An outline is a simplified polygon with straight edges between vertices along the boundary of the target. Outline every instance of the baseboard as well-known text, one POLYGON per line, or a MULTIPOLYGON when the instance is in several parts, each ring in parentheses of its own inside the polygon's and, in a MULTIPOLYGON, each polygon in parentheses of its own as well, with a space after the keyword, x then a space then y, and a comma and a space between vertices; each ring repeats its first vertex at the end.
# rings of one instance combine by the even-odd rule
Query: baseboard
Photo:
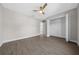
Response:
POLYGON ((65 37, 54 36, 50 35, 50 37, 56 37, 61 39, 65 39, 65 37))
POLYGON ((37 35, 35 35, 27 37, 22 37, 14 39, 8 40, 3 41, 0 45, 0 47, 5 43, 13 41, 20 40, 25 38, 29 38, 41 35, 39 34, 37 35))
POLYGON ((4 42, 0 43, 0 47, 4 44, 2 43, 4 42))
POLYGON ((77 43, 79 47, 79 38, 78 36, 78 40, 77 38, 78 42, 77 43))
POLYGON ((78 42, 74 40, 68 40, 75 43, 78 45, 78 42))
POLYGON ((78 45, 79 47, 79 42, 77 43, 78 45))

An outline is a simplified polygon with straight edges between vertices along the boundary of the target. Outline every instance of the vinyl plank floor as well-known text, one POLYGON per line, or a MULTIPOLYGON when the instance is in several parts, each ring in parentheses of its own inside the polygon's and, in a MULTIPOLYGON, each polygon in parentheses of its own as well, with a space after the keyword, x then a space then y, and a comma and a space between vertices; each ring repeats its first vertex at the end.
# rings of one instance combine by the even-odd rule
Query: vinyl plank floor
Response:
POLYGON ((61 38, 53 37, 37 36, 34 37, 21 39, 22 40, 11 41, 13 42, 4 43, 0 48, 0 55, 79 55, 79 47, 74 43, 70 42, 66 42, 65 39, 61 38))

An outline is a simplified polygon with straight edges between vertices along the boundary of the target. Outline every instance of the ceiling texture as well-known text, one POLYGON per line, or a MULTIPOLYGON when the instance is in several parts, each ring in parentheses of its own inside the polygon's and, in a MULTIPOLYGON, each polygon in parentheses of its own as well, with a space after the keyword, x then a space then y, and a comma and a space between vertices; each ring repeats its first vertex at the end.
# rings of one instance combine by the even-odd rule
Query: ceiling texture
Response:
POLYGON ((30 17, 32 17, 36 19, 43 20, 44 20, 49 17, 55 15, 69 10, 77 7, 78 4, 76 3, 46 3, 48 4, 46 8, 45 9, 45 15, 41 15, 39 12, 35 12, 32 10, 38 10, 41 5, 45 3, 2 3, 2 6, 11 10, 22 13, 30 17))

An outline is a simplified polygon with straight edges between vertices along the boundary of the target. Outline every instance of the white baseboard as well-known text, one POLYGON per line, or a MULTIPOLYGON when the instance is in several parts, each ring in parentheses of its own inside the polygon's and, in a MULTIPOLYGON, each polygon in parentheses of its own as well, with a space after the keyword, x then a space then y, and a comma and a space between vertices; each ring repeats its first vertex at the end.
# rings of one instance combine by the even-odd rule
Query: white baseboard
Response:
POLYGON ((49 36, 53 36, 61 38, 66 38, 62 36, 51 35, 49 36))
POLYGON ((4 42, 0 43, 0 47, 4 44, 2 43, 4 42))
POLYGON ((79 45, 79 40, 77 43, 78 47, 79 45))
POLYGON ((27 37, 21 37, 9 40, 2 41, 0 44, 0 47, 5 43, 13 41, 20 40, 26 38, 34 37, 35 36, 39 36, 40 34, 36 35, 35 35, 27 37))
POLYGON ((70 40, 68 41, 75 42, 78 46, 78 42, 74 40, 70 40))

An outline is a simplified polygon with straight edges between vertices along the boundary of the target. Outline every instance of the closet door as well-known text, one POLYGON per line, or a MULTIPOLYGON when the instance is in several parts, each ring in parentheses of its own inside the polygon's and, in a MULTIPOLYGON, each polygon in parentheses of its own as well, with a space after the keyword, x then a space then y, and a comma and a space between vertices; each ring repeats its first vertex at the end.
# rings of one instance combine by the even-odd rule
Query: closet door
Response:
POLYGON ((65 17, 60 17, 62 18, 59 18, 51 20, 50 25, 50 35, 53 36, 64 38, 66 37, 65 33, 66 35, 66 29, 65 31, 66 27, 66 23, 65 19, 66 21, 65 17))

